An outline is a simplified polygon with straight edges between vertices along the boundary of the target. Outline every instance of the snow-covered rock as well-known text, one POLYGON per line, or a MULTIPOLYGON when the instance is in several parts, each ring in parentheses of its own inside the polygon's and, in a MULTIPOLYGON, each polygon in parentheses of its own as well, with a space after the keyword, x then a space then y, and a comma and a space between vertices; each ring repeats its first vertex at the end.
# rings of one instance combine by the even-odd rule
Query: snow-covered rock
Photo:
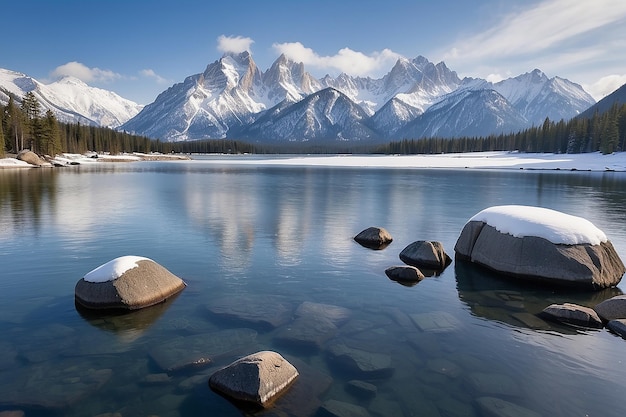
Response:
POLYGON ((491 207, 480 212, 471 218, 463 228, 454 248, 458 259, 467 260, 510 276, 541 281, 550 284, 561 284, 599 289, 617 285, 626 270, 619 256, 604 233, 585 219, 545 208, 513 205, 491 207))
POLYGON ((162 266, 148 258, 133 256, 124 256, 112 260, 96 268, 88 273, 78 281, 75 287, 75 299, 78 304, 89 309, 113 309, 134 310, 154 305, 165 301, 185 288, 185 282, 162 266))

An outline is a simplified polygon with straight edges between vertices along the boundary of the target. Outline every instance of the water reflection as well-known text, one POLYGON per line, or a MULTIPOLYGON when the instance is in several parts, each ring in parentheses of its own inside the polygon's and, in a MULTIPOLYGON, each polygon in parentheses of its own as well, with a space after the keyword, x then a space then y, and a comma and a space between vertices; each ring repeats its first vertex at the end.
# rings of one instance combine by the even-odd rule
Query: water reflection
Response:
POLYGON ((491 320, 502 322, 517 327, 523 327, 533 329, 561 331, 571 333, 573 328, 567 326, 545 321, 538 316, 543 309, 552 304, 573 303, 589 307, 593 307, 603 301, 617 295, 621 295, 622 291, 618 288, 608 288, 600 291, 588 292, 563 288, 548 288, 532 282, 515 282, 515 278, 508 278, 475 264, 457 259, 454 266, 459 299, 469 307, 473 315, 491 320))

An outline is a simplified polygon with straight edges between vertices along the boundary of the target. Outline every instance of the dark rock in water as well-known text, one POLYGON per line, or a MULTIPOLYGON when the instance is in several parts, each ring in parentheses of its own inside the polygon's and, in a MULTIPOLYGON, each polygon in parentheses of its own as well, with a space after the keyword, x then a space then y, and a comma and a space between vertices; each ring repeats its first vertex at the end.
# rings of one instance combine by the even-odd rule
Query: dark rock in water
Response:
POLYGON ((390 377, 394 371, 390 355, 376 352, 370 352, 363 350, 349 347, 342 343, 335 343, 328 348, 327 351, 331 363, 351 373, 363 378, 383 378, 390 377))
POLYGON ((540 414, 516 404, 494 397, 481 397, 476 400, 476 402, 483 415, 487 417, 541 417, 540 414))
POLYGON ((626 319, 626 295, 618 295, 604 301, 598 304, 593 308, 603 320, 608 321, 616 319, 626 319))
POLYGON ((28 163, 32 165, 39 166, 46 165, 47 163, 46 161, 41 158, 35 153, 29 150, 26 149, 21 151, 17 154, 16 159, 21 160, 28 163))
POLYGON ((591 308, 569 303, 563 304, 553 304, 547 307, 542 311, 541 316, 544 318, 563 323, 577 326, 595 328, 602 328, 603 324, 602 321, 596 312, 591 308))
POLYGON ((386 229, 378 227, 370 227, 357 234, 354 238, 354 240, 363 246, 374 249, 382 249, 389 245, 393 241, 392 237, 386 229))
POLYGON ((185 288, 185 282, 157 263, 147 258, 131 256, 124 256, 113 260, 91 271, 78 281, 75 287, 75 300, 80 306, 90 309, 110 309, 133 310, 151 306, 165 301, 185 288))
POLYGON ((234 355, 245 349, 250 351, 258 333, 251 329, 241 328, 239 329, 231 329, 205 334, 177 338, 164 343, 150 350, 149 355, 156 364, 165 372, 173 372, 195 367, 201 367, 208 366, 216 360, 229 355, 234 355))
POLYGON ((405 284, 409 283, 414 284, 424 279, 424 274, 417 268, 413 266, 393 266, 386 269, 385 273, 389 279, 405 284))
POLYGON ((19 373, 5 373, 0 375, 0 408, 37 408, 51 410, 61 410, 79 403, 83 399, 94 395, 112 377, 112 370, 107 368, 99 368, 97 361, 81 358, 75 358, 43 362, 23 368, 19 373))
POLYGON ((370 383, 364 381, 358 380, 349 380, 345 387, 346 391, 350 393, 356 397, 362 399, 371 399, 377 395, 377 387, 370 383))
POLYGON ((626 319, 614 319, 616 320, 612 320, 607 323, 607 328, 623 338, 626 339, 626 319))
POLYGON ((211 301, 207 307, 210 312, 218 317, 222 320, 241 322, 250 327, 257 328, 260 330, 270 330, 283 325, 291 320, 293 307, 286 303, 281 298, 269 296, 240 296, 236 297, 226 297, 211 301))
POLYGON ((451 259, 446 253, 441 242, 434 241, 415 241, 403 249, 398 257, 405 263, 414 267, 429 269, 437 271, 441 271, 451 264, 451 259))
POLYGON ((209 380, 209 384, 211 388, 235 400, 250 402, 266 407, 287 390, 289 386, 299 375, 297 369, 277 352, 269 351, 263 351, 246 356, 236 361, 212 374, 209 380))
POLYGON ((358 405, 331 399, 325 402, 317 414, 318 417, 369 417, 370 413, 365 408, 358 405))
MULTIPOLYGON (((470 220, 464 227, 455 245, 456 258, 473 262, 512 277, 535 280, 548 284, 574 286, 595 289, 611 287, 617 285, 626 270, 610 241, 606 240, 596 244, 587 243, 573 244, 554 243, 544 237, 532 236, 516 237, 507 233, 502 233, 493 226, 478 220, 470 220)), ((585 219, 569 216, 562 222, 574 227, 578 223, 588 223, 585 219)), ((538 225, 531 220, 528 226, 529 231, 539 227, 549 227, 542 224, 538 225)), ((529 212, 540 208, 528 207, 529 212)), ((555 212, 562 216, 567 216, 566 214, 555 212)))

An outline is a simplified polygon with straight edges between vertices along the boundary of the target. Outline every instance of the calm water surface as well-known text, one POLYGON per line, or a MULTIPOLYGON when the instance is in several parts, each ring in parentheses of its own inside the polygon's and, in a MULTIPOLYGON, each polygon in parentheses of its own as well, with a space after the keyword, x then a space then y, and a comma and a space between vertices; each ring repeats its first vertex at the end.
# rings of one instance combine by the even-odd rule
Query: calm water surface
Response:
MULTIPOLYGON (((415 240, 440 240, 449 255, 466 220, 486 207, 504 204, 536 205, 587 218, 607 233, 622 259, 626 259, 626 176, 622 173, 473 170, 422 170, 247 166, 212 160, 177 162, 100 163, 61 169, 0 170, 0 410, 24 410, 27 416, 96 416, 107 412, 126 416, 237 416, 245 412, 210 390, 207 383, 210 374, 240 356, 266 349, 278 351, 295 364, 301 374, 293 388, 263 415, 316 415, 319 405, 331 399, 358 405, 374 416, 482 416, 477 398, 496 397, 544 416, 626 416, 626 341, 605 330, 579 330, 541 321, 534 316, 551 303, 573 302, 591 306, 622 292, 619 288, 590 294, 518 286, 456 261, 442 273, 409 288, 390 281, 383 272, 387 267, 401 264, 397 254, 415 240), (163 305, 122 316, 94 316, 75 309, 74 285, 86 272, 123 254, 150 257, 189 283, 179 296, 163 305), (161 349, 184 357, 168 346, 190 346, 221 331, 245 327, 253 329, 257 336, 246 345, 217 357, 212 365, 166 372, 154 355, 161 349), (348 309, 349 317, 312 346, 291 342, 282 337, 295 322, 297 307, 306 302, 348 309), (289 320, 274 327, 220 318, 211 307, 226 300, 236 304, 279 305, 288 311, 289 320), (344 366, 328 352, 337 343, 388 361, 384 372, 362 374, 344 366), (388 248, 377 252, 359 246, 351 238, 368 226, 384 226, 395 239, 388 248), (346 383, 357 378, 377 387, 373 399, 353 393, 346 383)), ((266 306, 258 314, 272 314, 266 306)))

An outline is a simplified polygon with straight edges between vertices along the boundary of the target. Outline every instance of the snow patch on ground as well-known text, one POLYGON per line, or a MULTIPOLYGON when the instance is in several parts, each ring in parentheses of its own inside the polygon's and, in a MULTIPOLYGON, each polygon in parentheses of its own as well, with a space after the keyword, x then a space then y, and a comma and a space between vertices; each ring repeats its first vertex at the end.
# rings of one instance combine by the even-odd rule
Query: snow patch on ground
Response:
POLYGON ((543 238, 555 244, 564 244, 568 245, 585 244, 598 245, 602 242, 606 242, 607 238, 605 234, 586 219, 546 208, 517 205, 491 206, 472 217, 469 221, 481 221, 493 227, 500 232, 520 238, 526 236, 534 236, 543 238))
POLYGON ((148 258, 135 256, 123 256, 112 260, 98 267, 86 274, 83 278, 86 282, 99 283, 115 280, 125 273, 125 272, 138 266, 137 262, 143 260, 152 261, 148 258))

